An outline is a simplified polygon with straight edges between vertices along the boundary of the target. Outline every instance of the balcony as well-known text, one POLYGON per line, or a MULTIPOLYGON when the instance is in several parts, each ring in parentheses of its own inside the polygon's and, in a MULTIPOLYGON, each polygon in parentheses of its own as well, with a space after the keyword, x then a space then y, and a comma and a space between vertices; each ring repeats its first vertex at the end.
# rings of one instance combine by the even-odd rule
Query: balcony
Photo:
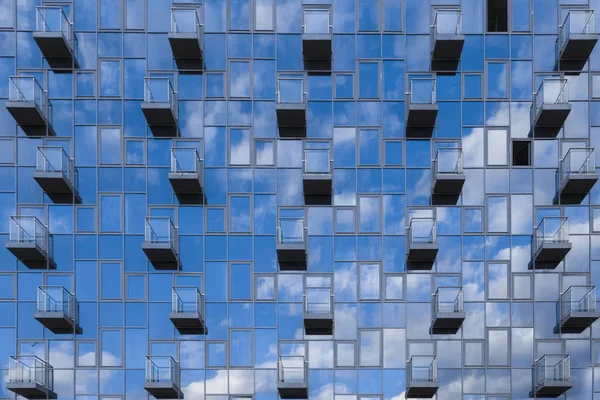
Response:
POLYGON ((462 31, 462 11, 458 9, 441 9, 436 11, 434 22, 431 28, 432 52, 431 56, 432 60, 432 69, 442 71, 456 71, 463 49, 465 37, 462 31))
POLYGON ((562 71, 581 71, 589 58, 594 47, 598 39, 598 35, 595 31, 595 18, 593 10, 570 10, 567 15, 563 24, 559 26, 559 34, 557 39, 558 69, 562 71))
POLYGON ((308 205, 331 205, 332 191, 333 160, 331 155, 330 144, 323 142, 305 142, 303 165, 303 184, 305 203, 308 205))
POLYGON ((437 152, 436 157, 433 161, 433 166, 432 177, 433 181, 432 188, 432 205, 455 205, 462 191, 466 178, 463 169, 463 154, 461 148, 440 148, 437 152))
POLYGON ((175 361, 172 357, 166 356, 146 356, 146 364, 144 388, 150 395, 157 399, 183 399, 183 394, 180 388, 180 380, 179 363, 175 361))
POLYGON ((203 315, 204 311, 204 297, 196 287, 174 287, 172 290, 172 309, 170 314, 170 318, 173 324, 180 334, 186 335, 199 334, 206 334, 207 332, 203 315))
POLYGON ((333 295, 330 287, 316 287, 306 287, 304 295, 304 326, 307 335, 331 335, 333 328, 333 295))
POLYGON ((435 218, 411 218, 406 237, 407 247, 407 259, 409 269, 431 269, 437 255, 439 248, 437 241, 436 222, 435 218))
POLYGON ((142 104, 142 109, 148 125, 152 131, 154 136, 163 137, 173 137, 177 136, 178 132, 177 126, 178 106, 176 94, 172 86, 169 78, 163 77, 146 77, 144 80, 144 100, 142 104))
POLYGON ((276 248, 278 260, 281 270, 291 270, 302 271, 307 269, 307 230, 304 224, 304 218, 300 217, 286 217, 280 216, 277 228, 277 243, 276 248))
POLYGON ((326 5, 306 5, 303 7, 302 46, 303 56, 305 64, 306 70, 312 70, 331 71, 332 45, 332 25, 330 7, 326 5))
POLYGON ((416 355, 411 357, 409 361, 407 361, 406 374, 406 398, 432 398, 436 393, 439 388, 439 384, 437 376, 437 360, 435 356, 430 356, 416 355))
POLYGON ((532 106, 532 120, 535 128, 534 133, 534 138, 555 138, 562 127, 571 110, 571 104, 569 103, 568 82, 566 79, 544 79, 540 85, 538 91, 534 95, 534 100, 532 106))
POLYGON ((9 76, 9 98, 5 104, 6 108, 26 135, 33 136, 42 136, 55 134, 52 128, 52 111, 50 103, 48 100, 46 91, 42 89, 35 77, 31 76, 9 76))
POLYGON ((597 181, 599 176, 596 170, 596 165, 595 150, 590 148, 571 148, 560 162, 557 177, 558 194, 555 200, 556 203, 567 204, 579 204, 588 194, 597 181))
POLYGON ((436 100, 436 80, 433 78, 413 78, 410 82, 410 90, 407 94, 406 106, 407 110, 406 113, 407 117, 406 122, 406 138, 431 138, 438 112, 438 106, 436 100))
POLYGON ((283 399, 308 399, 308 364, 305 360, 304 356, 280 356, 278 362, 278 381, 277 386, 279 395, 283 399))
POLYGON ((77 192, 77 184, 78 178, 73 159, 70 158, 62 147, 41 147, 37 147, 36 158, 36 169, 33 173, 33 177, 45 193, 54 203, 61 204, 81 203, 81 200, 77 192))
POLYGON ((581 333, 589 327, 600 317, 600 313, 596 307, 596 288, 593 286, 571 286, 565 292, 560 295, 557 305, 558 323, 554 330, 557 333, 581 333))
POLYGON ((46 362, 35 356, 10 356, 9 362, 8 378, 6 384, 6 389, 11 391, 17 395, 29 399, 57 399, 57 395, 54 391, 54 372, 52 367, 46 362))
POLYGON ((198 70, 203 68, 203 26, 200 21, 196 8, 181 8, 175 7, 171 9, 171 28, 168 37, 175 61, 180 70, 190 69, 193 70, 198 70))
POLYGON ((34 314, 34 318, 49 330, 56 334, 64 334, 83 333, 78 323, 78 303, 74 296, 68 290, 61 286, 38 286, 37 291, 37 309, 34 314))
POLYGON ((465 318, 465 314, 463 306, 463 292, 462 287, 439 287, 436 292, 432 296, 432 319, 431 334, 456 334, 462 325, 465 318))
POLYGON ((60 6, 36 6, 36 29, 33 33, 33 37, 51 69, 61 72, 60 69, 66 69, 71 70, 78 67, 78 63, 74 54, 74 42, 73 25, 69 21, 62 7, 60 6))
POLYGON ((52 235, 48 232, 48 228, 41 223, 36 216, 10 216, 9 239, 6 245, 7 249, 20 261, 26 266, 31 269, 55 269, 56 265, 53 259, 53 244, 52 235))
POLYGON ((570 374, 570 355, 545 355, 534 362, 534 388, 529 397, 544 398, 556 398, 560 396, 570 389, 573 385, 570 374))
POLYGON ((171 169, 168 176, 173 190, 177 197, 180 204, 204 204, 205 197, 203 188, 204 170, 203 160, 199 156, 196 148, 175 147, 171 149, 171 169))
POLYGON ((142 248, 148 259, 157 270, 179 270, 178 240, 178 233, 176 228, 169 217, 147 217, 145 221, 145 236, 142 248))
POLYGON ((534 269, 555 269, 571 249, 572 245, 569 239, 569 222, 567 217, 544 217, 541 221, 538 226, 534 228, 534 235, 535 241, 534 248, 535 260, 534 269))
POLYGON ((276 113, 280 137, 301 138, 306 137, 306 94, 304 88, 304 79, 303 75, 286 75, 278 77, 277 86, 277 94, 276 113))

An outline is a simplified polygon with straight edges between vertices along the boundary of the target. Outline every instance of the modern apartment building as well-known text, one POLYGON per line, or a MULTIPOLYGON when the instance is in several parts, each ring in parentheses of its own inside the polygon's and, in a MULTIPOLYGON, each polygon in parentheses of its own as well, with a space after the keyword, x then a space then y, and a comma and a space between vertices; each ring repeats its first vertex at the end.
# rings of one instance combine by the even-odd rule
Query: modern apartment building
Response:
POLYGON ((0 399, 119 400, 164 399, 209 400, 397 400, 426 397, 439 400, 600 399, 600 314, 596 288, 600 283, 600 188, 596 148, 600 148, 600 0, 0 0, 0 383, 0 399))

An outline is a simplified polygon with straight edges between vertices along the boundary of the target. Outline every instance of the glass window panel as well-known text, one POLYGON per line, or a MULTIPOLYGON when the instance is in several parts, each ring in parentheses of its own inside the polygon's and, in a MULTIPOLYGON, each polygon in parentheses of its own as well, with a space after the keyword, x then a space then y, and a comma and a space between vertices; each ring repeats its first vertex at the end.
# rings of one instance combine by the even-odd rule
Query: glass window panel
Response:
POLYGON ((360 218, 359 223, 359 231, 362 233, 373 233, 380 232, 380 217, 381 213, 380 206, 380 199, 377 197, 359 197, 359 214, 360 218))
POLYGON ((364 330, 360 332, 360 356, 359 358, 361 367, 370 367, 379 366, 381 363, 381 335, 380 331, 368 331, 364 330))

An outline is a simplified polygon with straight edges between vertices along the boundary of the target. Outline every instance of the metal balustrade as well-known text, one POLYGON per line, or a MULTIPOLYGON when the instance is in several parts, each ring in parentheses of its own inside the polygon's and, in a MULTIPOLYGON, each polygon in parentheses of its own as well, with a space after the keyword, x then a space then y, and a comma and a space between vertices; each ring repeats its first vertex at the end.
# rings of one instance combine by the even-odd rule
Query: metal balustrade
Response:
POLYGON ((280 397, 284 399, 295 398, 307 398, 308 380, 308 364, 303 356, 280 356, 278 360, 278 382, 277 384, 280 397))
POLYGON ((53 6, 44 5, 42 6, 37 6, 35 16, 36 24, 36 28, 33 34, 33 38, 37 44, 51 69, 56 70, 70 70, 80 67, 74 54, 76 49, 75 38, 73 31, 73 25, 69 20, 63 7, 59 5, 53 6))
POLYGON ((9 358, 6 388, 18 395, 28 399, 56 399, 57 395, 54 391, 54 372, 53 367, 43 360, 34 355, 21 355, 19 356, 12 356, 9 358))
POLYGON ((179 69, 184 70, 203 70, 203 43, 203 25, 197 11, 202 8, 194 7, 182 7, 171 7, 171 19, 170 30, 168 37, 175 60, 179 69))
POLYGON ((554 332, 569 333, 581 333, 600 317, 600 312, 597 311, 596 300, 596 288, 593 286, 587 286, 575 285, 569 287, 565 292, 561 293, 557 305, 557 325, 554 332))
POLYGON ((598 35, 595 30, 595 14, 593 10, 585 9, 571 9, 568 12, 563 23, 559 27, 559 33, 556 43, 558 58, 558 64, 559 70, 578 71, 582 69, 589 58, 595 46, 598 39, 598 35))
POLYGON ((5 104, 7 109, 26 135, 34 136, 55 135, 54 131, 52 127, 52 109, 51 104, 48 100, 47 93, 41 86, 35 77, 31 76, 10 76, 8 81, 9 91, 9 99, 5 104))
POLYGON ((569 222, 567 217, 555 217, 550 216, 542 218, 538 225, 534 229, 534 246, 535 268, 555 268, 565 257, 570 250, 572 246, 569 235, 569 222))
POLYGON ((150 261, 156 269, 178 269, 179 265, 179 244, 178 231, 169 217, 159 216, 154 217, 147 217, 145 221, 144 241, 142 248, 150 261))
POLYGON ((156 398, 161 399, 177 399, 182 397, 182 393, 180 387, 180 376, 179 363, 169 356, 146 356, 146 363, 144 389, 150 394, 156 398))
POLYGON ((554 202, 566 204, 579 204, 589 193, 597 181, 599 176, 596 170, 596 157, 595 150, 591 148, 570 148, 564 158, 560 160, 557 175, 557 182, 558 192, 554 202))
POLYGON ((177 95, 168 77, 144 77, 144 101, 142 104, 142 110, 146 118, 147 123, 155 136, 176 136, 177 132, 176 128, 178 117, 178 104, 177 95))
POLYGON ((204 297, 197 287, 192 287, 180 286, 172 288, 172 306, 170 316, 172 323, 181 334, 206 334, 206 329, 204 319, 204 297))
POLYGON ((35 216, 11 216, 9 222, 9 240, 6 245, 7 249, 18 259, 29 268, 35 269, 57 268, 53 260, 53 244, 52 235, 48 232, 48 228, 35 216))
POLYGON ((435 334, 455 334, 460 328, 465 318, 465 314, 463 306, 464 297, 462 287, 439 287, 432 295, 432 324, 431 331, 435 334))
POLYGON ((311 201, 323 200, 318 204, 325 205, 331 205, 333 166, 333 157, 332 157, 329 143, 321 142, 306 142, 304 152, 302 165, 303 171, 303 187, 306 203, 312 205, 311 201))
MULTIPOLYGON (((432 66, 437 71, 435 60, 460 60, 465 38, 462 31, 462 11, 459 9, 438 9, 435 13, 433 24, 431 26, 431 38, 432 66)), ((450 64, 446 63, 438 69, 447 69, 456 70, 457 63, 450 64)))
POLYGON ((406 132, 407 138, 430 138, 435 124, 438 112, 438 106, 436 98, 436 78, 411 78, 405 106, 406 110, 406 132))
POLYGON ((531 393, 531 397, 552 397, 556 398, 563 394, 573 386, 571 379, 570 368, 570 356, 562 354, 546 354, 534 362, 534 392, 531 393))
POLYGON ((453 200, 447 200, 452 204, 456 204, 457 197, 462 191, 466 178, 463 169, 463 153, 462 148, 438 148, 435 159, 432 160, 432 195, 432 204, 438 204, 438 200, 442 204, 446 204, 446 200, 441 198, 437 200, 436 195, 445 195, 447 196, 454 195, 453 200))
POLYGON ((196 148, 192 147, 175 147, 171 149, 171 166, 169 174, 169 180, 172 186, 173 190, 181 204, 204 204, 204 162, 200 157, 196 148))
POLYGON ((414 355, 407 361, 406 370, 406 397, 430 398, 434 396, 438 389, 439 385, 437 374, 437 358, 432 355, 414 355))
POLYGON ((538 89, 534 96, 532 108, 532 119, 535 130, 534 137, 539 138, 554 138, 563 126, 567 118, 571 111, 571 106, 569 102, 569 87, 567 79, 557 78, 547 78, 542 80, 538 89))

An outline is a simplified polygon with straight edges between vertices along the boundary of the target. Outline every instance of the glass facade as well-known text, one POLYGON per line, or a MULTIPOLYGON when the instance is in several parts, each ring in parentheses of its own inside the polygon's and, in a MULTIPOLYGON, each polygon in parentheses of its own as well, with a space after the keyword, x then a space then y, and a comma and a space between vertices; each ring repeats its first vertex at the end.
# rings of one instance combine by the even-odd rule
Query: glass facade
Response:
POLYGON ((600 400, 600 310, 596 288, 600 283, 600 161, 595 152, 600 146, 600 0, 0 0, 0 385, 0 399, 121 400, 179 399, 234 400, 401 400, 412 397, 445 400, 510 400, 553 397, 565 400, 600 400))

